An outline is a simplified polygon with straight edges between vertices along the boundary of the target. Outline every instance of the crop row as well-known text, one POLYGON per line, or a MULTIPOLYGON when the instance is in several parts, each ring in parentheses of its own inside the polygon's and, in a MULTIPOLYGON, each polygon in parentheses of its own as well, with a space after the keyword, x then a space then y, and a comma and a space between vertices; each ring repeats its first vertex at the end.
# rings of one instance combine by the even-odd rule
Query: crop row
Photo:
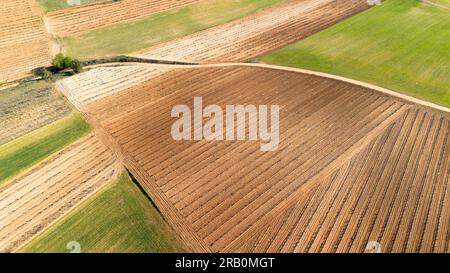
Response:
POLYGON ((65 213, 88 197, 117 174, 118 167, 112 154, 95 136, 91 135, 86 137, 41 163, 23 175, 16 178, 0 190, 0 251, 7 252, 16 250, 34 236, 57 220, 65 213))

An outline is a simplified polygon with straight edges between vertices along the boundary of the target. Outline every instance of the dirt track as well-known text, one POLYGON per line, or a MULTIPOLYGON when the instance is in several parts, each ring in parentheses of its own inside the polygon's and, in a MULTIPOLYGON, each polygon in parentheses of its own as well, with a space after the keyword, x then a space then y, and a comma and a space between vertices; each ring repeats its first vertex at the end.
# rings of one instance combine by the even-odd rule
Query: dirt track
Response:
POLYGON ((119 172, 120 167, 116 162, 111 152, 95 136, 91 135, 86 137, 39 164, 29 171, 0 188, 0 252, 7 252, 14 251, 56 221, 62 216, 112 179, 119 172))
MULTIPOLYGON (((306 0, 304 1, 291 1, 287 3, 249 16, 218 27, 197 33, 144 51, 140 56, 159 59, 166 59, 200 61, 212 63, 222 60, 229 62, 234 60, 243 61, 283 46, 312 34, 329 25, 354 14, 368 7, 365 1, 361 0, 344 1, 340 0, 335 1, 327 0, 306 0)), ((85 105, 115 94, 129 88, 133 88, 150 79, 160 76, 173 69, 167 66, 158 68, 146 69, 138 66, 100 67, 60 82, 59 87, 72 103, 81 109, 85 105)), ((124 105, 128 100, 124 96, 124 105)))
MULTIPOLYGON (((69 97, 73 103, 79 105, 80 109, 96 100, 105 98, 104 102, 109 99, 114 100, 113 95, 118 94, 125 103, 130 101, 130 96, 123 92, 127 90, 132 89, 137 96, 143 93, 136 90, 150 83, 147 80, 162 76, 166 73, 178 69, 191 69, 233 67, 246 67, 263 68, 282 71, 298 73, 326 78, 348 83, 374 90, 410 103, 445 112, 450 112, 449 108, 426 101, 388 89, 365 82, 331 74, 306 69, 273 65, 262 63, 233 63, 229 62, 223 63, 205 64, 183 65, 147 63, 108 63, 99 65, 91 66, 89 71, 72 78, 57 83, 60 90, 66 90, 65 94, 69 97), (119 82, 121 86, 117 87, 113 84, 109 84, 109 81, 99 80, 92 83, 98 73, 106 73, 110 81, 115 82, 119 82), (134 71, 138 71, 139 76, 127 76, 134 71), (96 88, 91 87, 94 83, 96 88), (70 92, 76 89, 76 92, 70 92)), ((113 115, 118 111, 109 111, 109 114, 113 115)))
MULTIPOLYGON (((449 251, 449 182, 448 167, 450 163, 449 114, 419 106, 370 89, 335 80, 293 72, 251 67, 224 67, 189 69, 174 69, 138 67, 115 67, 95 69, 60 82, 59 87, 78 108, 89 115, 103 136, 143 186, 184 241, 194 251, 227 251, 362 252, 369 241, 381 242, 383 251, 449 251), (281 147, 274 153, 261 153, 258 142, 176 142, 170 138, 170 109, 176 104, 192 105, 193 96, 203 96, 204 104, 277 104, 281 105, 281 147)), ((311 0, 285 7, 279 7, 145 51, 145 57, 207 62, 243 60, 257 56, 309 35, 335 22, 366 8, 365 1, 337 1, 311 0)), ((42 228, 38 221, 54 216, 49 199, 39 195, 44 192, 32 191, 44 203, 30 202, 41 207, 29 210, 25 204, 21 211, 32 218, 5 218, 0 235, 0 249, 12 249, 42 228), (34 218, 44 210, 45 218, 34 218), (13 226, 20 228, 10 234, 13 226)), ((107 160, 85 164, 93 157, 86 155, 86 160, 76 158, 80 168, 93 168, 96 174, 108 169, 110 155, 104 155, 107 160)), ((6 198, 16 198, 18 206, 27 203, 30 193, 25 196, 9 193, 6 198)), ((65 167, 60 177, 85 174, 65 167)), ((3 209, 14 214, 16 209, 6 202, 3 209)), ((49 178, 50 183, 58 192, 60 184, 49 178)), ((42 168, 52 168, 52 164, 41 164, 42 168)), ((86 184, 94 182, 86 177, 86 184)))
POLYGON ((342 251, 363 252, 369 241, 381 241, 383 251, 448 251, 448 167, 450 163, 449 114, 434 110, 429 110, 369 89, 338 81, 299 73, 248 67, 216 67, 216 68, 180 69, 163 74, 127 90, 85 105, 85 111, 101 121, 101 125, 118 143, 127 166, 139 180, 177 231, 195 251, 264 251, 327 252, 342 251), (202 95, 205 104, 277 104, 281 105, 281 147, 274 153, 260 152, 258 142, 175 142, 170 136, 170 110, 176 104, 185 104, 192 107, 193 97, 202 95))

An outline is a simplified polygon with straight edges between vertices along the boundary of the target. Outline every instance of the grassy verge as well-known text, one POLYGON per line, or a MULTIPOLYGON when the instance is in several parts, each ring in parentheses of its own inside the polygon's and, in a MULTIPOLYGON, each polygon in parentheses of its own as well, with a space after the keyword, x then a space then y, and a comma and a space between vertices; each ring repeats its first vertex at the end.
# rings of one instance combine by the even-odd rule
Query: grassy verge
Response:
POLYGON ((443 9, 422 4, 414 0, 387 0, 382 5, 374 7, 301 41, 263 57, 262 61, 273 64, 305 68, 335 74, 368 82, 439 104, 450 107, 450 49, 450 13, 443 9))
POLYGON ((68 242, 73 241, 80 243, 82 253, 93 253, 130 252, 134 253, 149 252, 181 252, 182 248, 175 238, 173 232, 145 196, 131 180, 127 174, 122 174, 117 180, 98 193, 91 197, 78 208, 65 217, 58 223, 43 234, 36 238, 23 248, 20 252, 57 253, 70 251, 66 248, 68 242))
POLYGON ((439 4, 443 6, 449 7, 450 9, 450 0, 428 0, 429 2, 433 2, 437 4, 439 4))
POLYGON ((286 0, 236 0, 232 1, 216 0, 206 0, 176 10, 158 13, 132 22, 128 22, 102 28, 78 35, 67 37, 62 40, 67 54, 80 59, 89 59, 105 57, 129 53, 180 37, 184 36, 246 16, 257 11, 285 1, 286 0))
POLYGON ((0 184, 24 170, 30 167, 66 146, 89 132, 90 128, 89 124, 82 118, 80 114, 73 114, 44 127, 36 130, 17 139, 0 146, 0 184))
MULTIPOLYGON (((37 1, 43 10, 43 11, 47 13, 48 12, 71 7, 71 6, 67 0, 37 0, 37 1)), ((105 0, 80 0, 80 4, 82 5, 89 4, 97 2, 105 2, 105 0)))

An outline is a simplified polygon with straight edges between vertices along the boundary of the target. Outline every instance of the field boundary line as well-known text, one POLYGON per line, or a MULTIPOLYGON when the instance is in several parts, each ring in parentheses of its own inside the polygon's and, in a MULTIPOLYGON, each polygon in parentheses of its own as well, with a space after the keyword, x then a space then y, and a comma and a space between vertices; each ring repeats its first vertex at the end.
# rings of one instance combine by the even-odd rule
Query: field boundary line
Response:
MULTIPOLYGON (((288 197, 274 207, 270 212, 260 219, 252 226, 239 236, 229 243, 229 247, 234 245, 232 244, 248 235, 249 233, 253 233, 258 231, 260 227, 267 224, 278 215, 288 210, 289 207, 293 205, 310 192, 316 189, 324 179, 331 175, 365 148, 373 141, 380 136, 402 116, 406 114, 408 110, 414 106, 404 105, 398 108, 393 114, 379 124, 364 136, 327 165, 308 180, 295 191, 291 193, 288 197)), ((232 251, 229 248, 225 248, 225 251, 232 251)))
MULTIPOLYGON (((63 206, 50 209, 48 206, 46 210, 45 218, 34 218, 29 220, 41 221, 40 225, 44 227, 35 232, 35 229, 29 230, 25 233, 16 233, 20 236, 15 239, 17 241, 2 241, 0 243, 8 245, 7 251, 14 252, 20 251, 24 246, 51 228, 59 223, 59 221, 76 209, 89 198, 111 183, 111 182, 125 167, 115 160, 114 164, 110 165, 110 167, 113 172, 110 179, 103 183, 97 182, 84 190, 91 188, 93 189, 73 203, 73 200, 69 202, 64 203, 63 206), (59 215, 58 212, 62 209, 63 210, 59 215), (52 217, 56 215, 53 219, 52 217)), ((68 155, 85 143, 96 137, 94 133, 91 132, 62 149, 50 155, 45 159, 19 174, 7 183, 7 185, 0 187, 0 195, 5 196, 5 191, 11 190, 12 187, 16 187, 21 183, 28 180, 37 173, 40 172, 48 166, 62 160, 65 161, 68 155)), ((108 172, 109 168, 105 168, 100 172, 108 172)), ((85 187, 77 185, 77 189, 85 187)), ((20 198, 25 198, 25 195, 20 198)), ((3 248, 0 252, 5 250, 3 248)), ((13 193, 9 193, 11 196, 13 193)))
MULTIPOLYGON (((160 188, 156 186, 156 182, 150 174, 140 171, 134 158, 124 152, 122 147, 117 141, 104 127, 101 121, 100 121, 91 113, 83 109, 82 114, 89 122, 93 128, 93 134, 104 144, 111 150, 116 162, 126 169, 135 177, 142 188, 157 206, 160 211, 161 216, 175 232, 176 235, 182 244, 189 250, 196 252, 212 252, 211 250, 202 239, 198 237, 196 233, 192 230, 191 226, 181 214, 166 197, 162 192, 160 188)), ((61 84, 56 87, 64 88, 61 84)))
POLYGON ((310 70, 299 68, 295 68, 287 67, 265 64, 243 64, 246 65, 254 66, 281 70, 295 72, 327 78, 349 83, 371 89, 388 95, 408 102, 431 108, 441 111, 445 112, 450 113, 450 108, 432 103, 432 102, 425 101, 415 97, 411 96, 389 89, 365 82, 345 77, 327 73, 310 70))
POLYGON ((250 67, 270 69, 290 72, 294 72, 336 80, 371 89, 398 99, 411 103, 441 111, 446 113, 450 113, 450 108, 432 103, 432 102, 425 101, 415 97, 411 96, 389 89, 365 82, 332 74, 299 68, 288 67, 282 66, 259 63, 232 63, 234 62, 226 63, 207 64, 183 65, 169 64, 147 63, 128 62, 130 63, 116 63, 98 64, 93 67, 98 68, 98 67, 135 66, 142 66, 161 67, 179 69, 207 68, 224 67, 250 67))
POLYGON ((72 206, 70 208, 54 219, 46 226, 30 237, 23 241, 12 249, 12 253, 17 253, 21 251, 26 245, 43 234, 59 224, 61 220, 68 216, 77 209, 84 205, 92 197, 99 193, 108 186, 112 184, 115 179, 119 176, 121 172, 125 168, 121 165, 116 163, 115 169, 117 172, 107 182, 102 184, 89 193, 85 196, 83 198, 79 203, 72 206))
POLYGON ((427 5, 438 7, 444 9, 448 11, 450 11, 450 7, 445 6, 434 2, 433 1, 423 0, 417 0, 420 2, 427 5))
POLYGON ((70 144, 55 152, 49 155, 42 160, 25 169, 12 177, 4 181, 4 183, 0 185, 0 194, 7 189, 25 178, 35 172, 41 170, 44 166, 53 162, 78 145, 83 142, 92 137, 92 131, 84 136, 70 144))

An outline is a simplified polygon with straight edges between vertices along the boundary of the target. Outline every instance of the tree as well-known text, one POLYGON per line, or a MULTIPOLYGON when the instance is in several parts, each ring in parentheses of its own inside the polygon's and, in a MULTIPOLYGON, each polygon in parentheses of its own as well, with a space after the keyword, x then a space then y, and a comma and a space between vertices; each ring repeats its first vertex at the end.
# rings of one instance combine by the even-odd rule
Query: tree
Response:
POLYGON ((66 56, 63 55, 65 54, 59 53, 54 58, 52 63, 57 69, 62 70, 69 68, 72 66, 72 60, 70 57, 66 56))

